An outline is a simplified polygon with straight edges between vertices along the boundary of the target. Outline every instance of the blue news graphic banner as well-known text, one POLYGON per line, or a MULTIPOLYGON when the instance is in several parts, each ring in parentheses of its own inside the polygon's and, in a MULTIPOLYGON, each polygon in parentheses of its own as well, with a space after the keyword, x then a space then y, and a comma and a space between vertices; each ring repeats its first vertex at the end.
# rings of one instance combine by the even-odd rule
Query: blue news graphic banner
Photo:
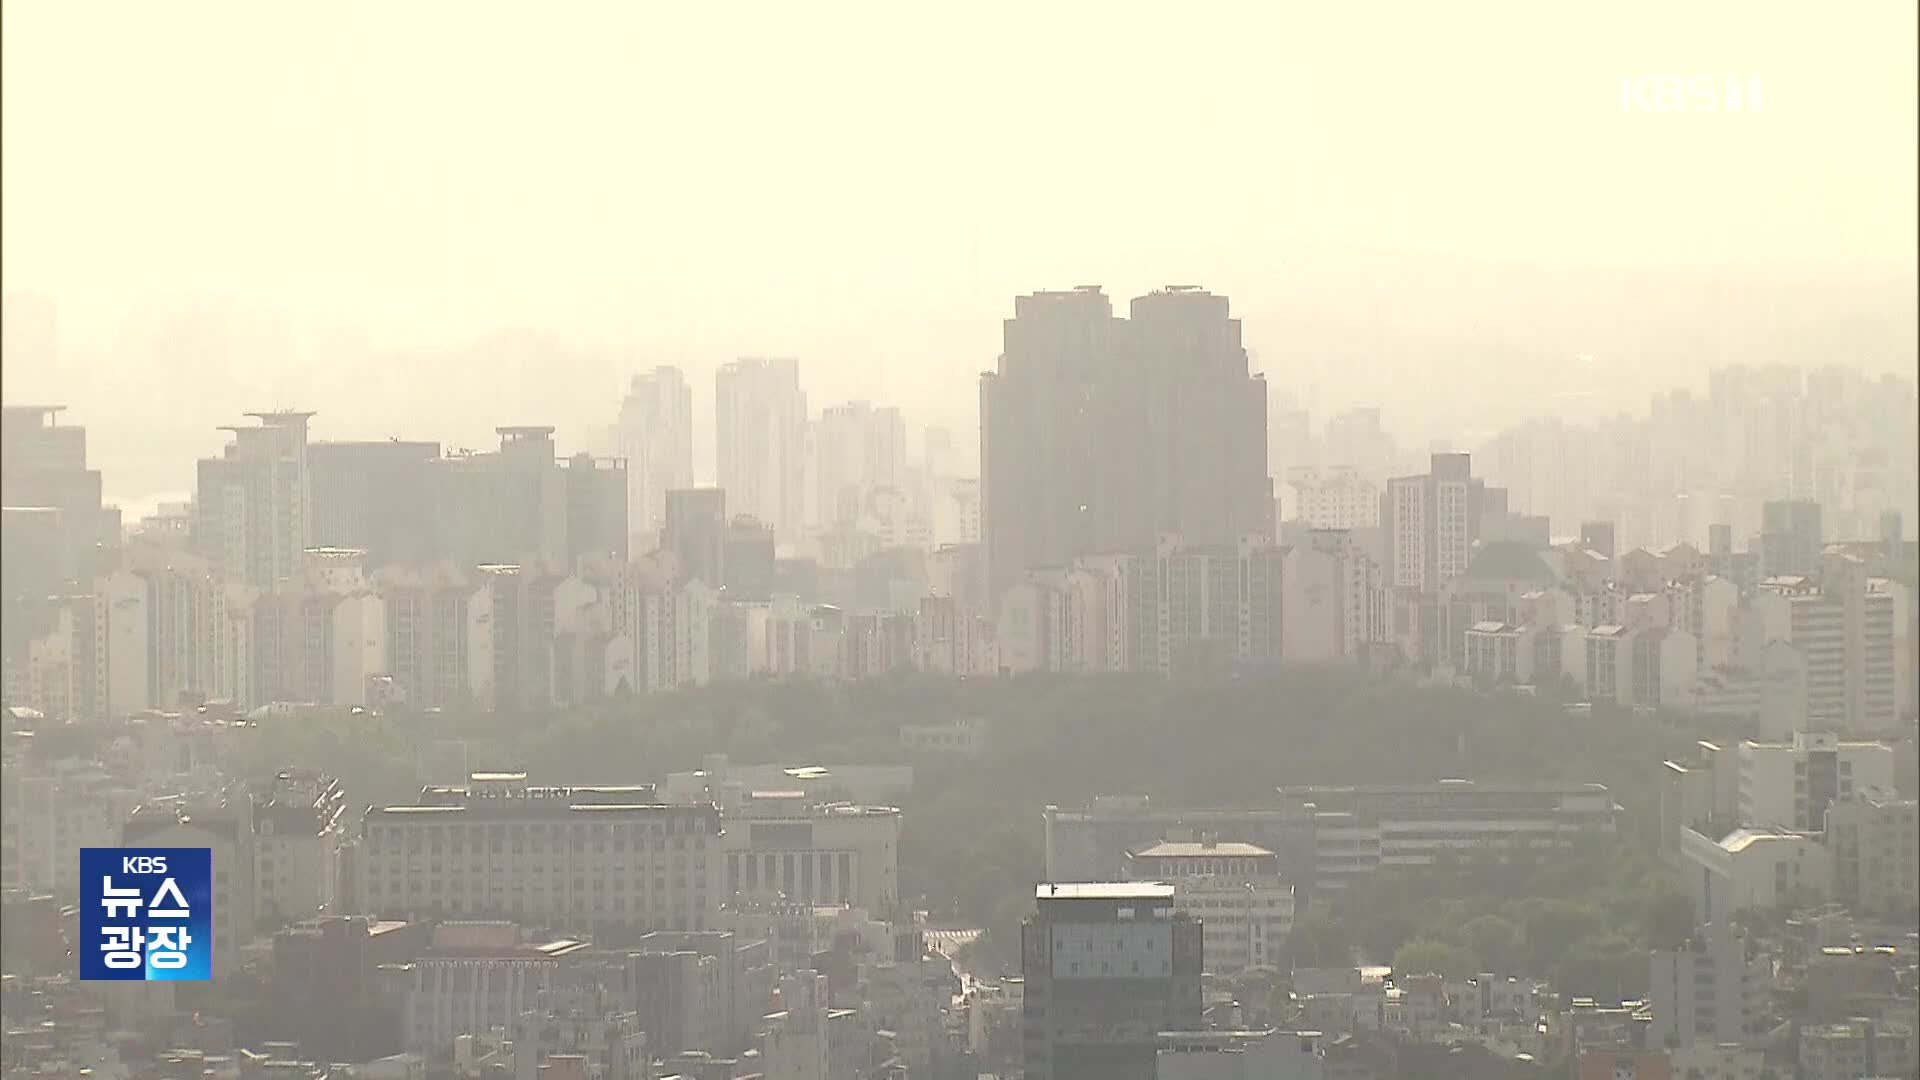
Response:
POLYGON ((81 980, 164 981, 203 981, 211 978, 212 922, 212 879, 210 848, 82 848, 80 870, 81 895, 79 956, 81 980))

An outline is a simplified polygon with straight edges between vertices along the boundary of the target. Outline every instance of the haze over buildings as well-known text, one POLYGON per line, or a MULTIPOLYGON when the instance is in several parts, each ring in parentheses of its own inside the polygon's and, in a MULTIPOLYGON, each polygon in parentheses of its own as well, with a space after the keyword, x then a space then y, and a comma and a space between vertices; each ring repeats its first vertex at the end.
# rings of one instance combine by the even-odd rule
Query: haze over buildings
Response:
POLYGON ((577 0, 526 8, 349 0, 320 10, 211 0, 107 8, 18 0, 4 18, 4 280, 0 282, 0 1073, 64 1080, 1396 1080, 1914 1075, 1920 1055, 1920 482, 1913 5, 1252 5, 1207 12, 1020 5, 671 9, 577 0), (161 970, 175 941, 95 920, 79 850, 131 844, 211 850, 211 986, 74 979, 78 956, 161 970))

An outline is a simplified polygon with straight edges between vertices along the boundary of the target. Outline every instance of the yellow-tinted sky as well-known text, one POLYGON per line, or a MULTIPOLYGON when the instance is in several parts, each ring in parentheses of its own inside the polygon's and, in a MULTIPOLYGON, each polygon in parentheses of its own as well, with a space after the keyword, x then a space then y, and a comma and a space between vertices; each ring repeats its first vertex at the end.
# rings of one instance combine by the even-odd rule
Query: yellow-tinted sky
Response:
POLYGON ((4 284, 57 296, 63 328, 114 319, 144 293, 206 292, 251 297, 294 312, 364 323, 383 341, 432 341, 511 324, 550 326, 702 363, 749 351, 799 354, 819 399, 877 388, 911 404, 971 395, 966 376, 990 365, 1013 293, 1102 281, 1120 298, 1165 282, 1205 282, 1255 313, 1289 283, 1275 268, 1322 253, 1386 249, 1551 264, 1912 265, 1916 227, 1915 4, 1908 0, 1806 2, 1431 2, 1186 4, 777 4, 341 2, 8 0, 4 7, 4 284), (1754 75, 1765 86, 1762 112, 1667 114, 1622 110, 1620 79, 1636 75, 1754 75))

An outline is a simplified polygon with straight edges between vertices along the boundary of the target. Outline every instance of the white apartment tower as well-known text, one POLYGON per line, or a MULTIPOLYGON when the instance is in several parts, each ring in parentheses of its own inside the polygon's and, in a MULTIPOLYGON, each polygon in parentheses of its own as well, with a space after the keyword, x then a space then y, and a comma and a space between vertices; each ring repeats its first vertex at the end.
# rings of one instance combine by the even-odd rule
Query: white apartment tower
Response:
POLYGON ((749 514, 772 526, 783 542, 797 538, 804 526, 805 504, 807 402, 799 383, 797 359, 744 358, 719 367, 716 377, 717 474, 720 487, 727 492, 727 504, 735 513, 749 514))
POLYGON ((633 376, 614 428, 615 453, 627 460, 628 518, 630 531, 644 540, 636 552, 651 550, 664 524, 665 492, 693 487, 691 390, 679 368, 659 365, 649 373, 633 376))
POLYGON ((200 460, 193 530, 194 549, 211 562, 219 579, 268 589, 301 577, 312 518, 312 498, 307 462, 309 412, 280 411, 249 413, 259 425, 226 427, 234 436, 221 457, 200 460))

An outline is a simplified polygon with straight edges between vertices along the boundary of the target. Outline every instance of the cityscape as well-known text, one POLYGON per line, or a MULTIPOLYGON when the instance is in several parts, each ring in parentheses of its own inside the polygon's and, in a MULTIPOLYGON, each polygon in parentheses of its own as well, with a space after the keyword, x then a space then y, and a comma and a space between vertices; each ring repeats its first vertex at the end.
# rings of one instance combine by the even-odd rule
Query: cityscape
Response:
POLYGON ((0 369, 0 1078, 46 1080, 1885 1080, 1920 1077, 1920 322, 1912 292, 1914 11, 1670 12, 1656 33, 1625 13, 1244 5, 1230 16, 1077 17, 1049 5, 947 13, 674 9, 568 2, 514 16, 455 5, 118 9, 107 20, 42 0, 7 4, 6 257, 0 369), (1740 56, 1741 109, 1673 89, 1734 82, 1646 65, 1650 33, 1679 57, 1740 56))

